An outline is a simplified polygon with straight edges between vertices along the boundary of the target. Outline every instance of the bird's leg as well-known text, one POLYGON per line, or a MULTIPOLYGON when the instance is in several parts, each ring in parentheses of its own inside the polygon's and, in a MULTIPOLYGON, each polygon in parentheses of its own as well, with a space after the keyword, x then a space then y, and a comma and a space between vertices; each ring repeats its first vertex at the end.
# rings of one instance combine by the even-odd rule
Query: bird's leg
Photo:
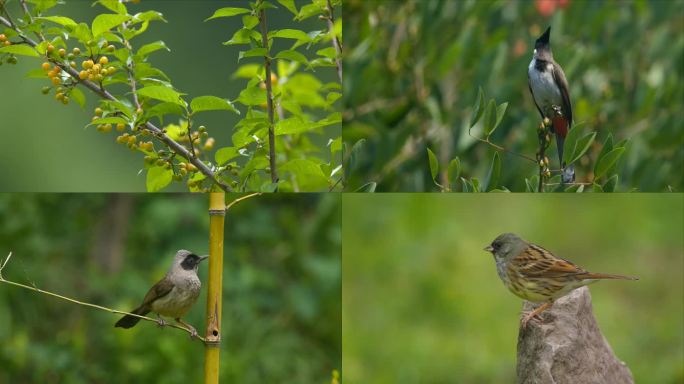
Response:
POLYGON ((158 325, 159 327, 163 327, 167 325, 166 321, 158 314, 156 314, 158 319, 158 325))
POLYGON ((540 313, 549 308, 550 308, 553 303, 553 301, 547 301, 533 311, 530 312, 525 315, 522 320, 521 325, 524 330, 525 328, 526 330, 527 324, 532 318, 536 318, 540 320, 541 322, 541 318, 539 316, 540 313))
POLYGON ((174 319, 179 323, 185 327, 190 331, 191 331, 191 336, 190 334, 191 339, 199 336, 195 328, 191 325, 187 323, 186 323, 179 318, 174 319))

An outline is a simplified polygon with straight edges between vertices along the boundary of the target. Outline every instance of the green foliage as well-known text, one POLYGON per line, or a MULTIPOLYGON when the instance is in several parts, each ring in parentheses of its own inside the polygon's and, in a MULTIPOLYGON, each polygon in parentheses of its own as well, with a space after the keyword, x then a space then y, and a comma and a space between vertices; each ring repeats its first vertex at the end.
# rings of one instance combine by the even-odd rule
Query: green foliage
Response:
MULTIPOLYGON (((528 91, 527 72, 535 40, 548 25, 554 26, 551 41, 555 59, 563 66, 570 88, 574 122, 564 153, 565 163, 574 165, 577 185, 568 185, 569 190, 602 190, 609 178, 614 191, 681 191, 684 187, 684 135, 676 128, 681 120, 681 102, 684 98, 682 72, 684 52, 673 17, 684 12, 683 1, 660 1, 616 6, 599 2, 586 7, 574 2, 555 6, 553 17, 541 18, 541 2, 517 2, 513 3, 422 0, 395 2, 345 0, 347 53, 345 57, 344 138, 348 151, 358 140, 365 139, 363 154, 357 156, 355 168, 347 172, 345 186, 351 191, 371 181, 377 183, 378 191, 478 190, 473 179, 487 180, 495 148, 477 139, 488 141, 506 150, 500 151, 501 173, 497 185, 513 191, 537 190, 539 167, 517 155, 535 159, 539 145, 536 128, 541 120, 528 91), (460 159, 462 186, 448 186, 447 169, 454 158, 460 159), (432 149, 441 171, 435 179, 424 148, 432 149), (609 137, 617 150, 608 159, 603 149, 609 137), (435 180, 443 187, 435 187, 435 180)), ((544 176, 545 191, 555 191, 560 182, 556 143, 553 137, 546 155, 550 160, 551 177, 544 176)))
MULTIPOLYGON (((282 164, 287 170, 276 182, 279 191, 308 191, 307 186, 323 192, 335 187, 338 178, 331 172, 341 166, 341 152, 329 150, 327 144, 341 138, 341 116, 335 103, 341 96, 341 83, 332 80, 338 54, 329 52, 333 38, 341 40, 341 30, 326 24, 340 9, 341 3, 334 0, 332 9, 327 9, 327 2, 283 2, 282 7, 260 1, 252 4, 241 2, 251 8, 225 8, 218 10, 208 20, 240 15, 242 26, 230 44, 248 44, 251 49, 238 53, 238 61, 261 58, 258 63, 243 64, 234 74, 234 78, 247 81, 243 89, 235 92, 236 99, 210 95, 191 97, 178 89, 163 70, 148 59, 153 52, 171 49, 161 40, 139 44, 152 22, 168 22, 161 13, 153 10, 132 13, 133 4, 110 0, 94 2, 106 10, 95 16, 90 24, 65 15, 45 13, 59 12, 52 4, 30 2, 27 13, 18 4, 10 10, 24 15, 13 23, 2 21, 7 43, 0 42, 0 59, 16 64, 16 55, 42 57, 45 62, 43 70, 29 70, 29 77, 49 80, 55 88, 55 98, 66 105, 71 99, 84 108, 88 100, 78 86, 87 87, 101 98, 98 107, 104 111, 93 119, 98 131, 106 133, 111 131, 112 118, 122 119, 126 130, 116 138, 117 142, 145 155, 144 169, 148 170, 147 185, 153 192, 167 186, 168 172, 151 171, 157 167, 166 166, 175 181, 185 181, 190 191, 207 191, 214 189, 260 190, 271 189, 272 176, 282 164), (259 28, 259 12, 290 12, 306 5, 316 5, 307 9, 321 19, 316 22, 304 22, 299 17, 289 22, 293 28, 272 29, 268 33, 267 46, 263 48, 259 28), (199 132, 198 127, 205 118, 195 114, 206 111, 228 111, 240 116, 230 139, 220 142, 211 133, 218 132, 218 126, 199 132), (238 152, 230 168, 213 162, 216 157, 212 152, 234 147, 238 152), (266 96, 264 58, 274 61, 272 94, 266 96), (170 137, 175 125, 165 124, 168 120, 187 122, 185 135, 170 137), (269 148, 268 132, 282 125, 281 120, 288 126, 280 129, 273 148, 269 148), (276 122, 267 119, 267 97, 272 99, 276 122), (286 166, 304 162, 316 165, 320 172, 309 172, 307 167, 286 166), (285 41, 294 43, 289 48, 281 45, 285 41), (313 25, 320 29, 304 31, 313 25), (321 171, 326 182, 320 182, 321 171), (243 111, 235 103, 247 108, 243 111)), ((230 29, 236 23, 228 19, 230 29)))
MULTIPOLYGON (((244 173, 246 180, 240 181, 258 190, 275 188, 267 162, 254 157, 267 154, 263 148, 269 140, 269 134, 274 136, 279 161, 277 188, 281 191, 318 191, 334 189, 340 178, 332 173, 341 166, 341 154, 311 145, 310 137, 321 135, 325 126, 341 126, 342 121, 341 114, 336 109, 336 102, 341 94, 341 86, 339 82, 324 83, 315 76, 317 67, 335 67, 335 55, 326 50, 332 38, 341 39, 341 35, 332 36, 332 32, 324 29, 311 31, 292 28, 267 29, 267 45, 264 46, 260 23, 260 11, 267 13, 276 5, 263 1, 250 2, 250 8, 230 7, 218 9, 207 20, 241 17, 241 26, 224 45, 246 46, 239 54, 240 63, 245 62, 233 73, 233 77, 249 79, 235 101, 247 108, 233 135, 233 145, 222 153, 221 160, 233 159, 235 152, 249 159, 244 173), (269 81, 274 108, 274 121, 270 120, 268 100, 269 81), (271 77, 267 79, 265 64, 266 60, 275 63, 270 69, 271 77), (292 46, 283 45, 291 42, 292 46)), ((323 19, 331 16, 324 2, 314 1, 311 16, 316 15, 323 19)), ((294 1, 279 2, 292 13, 299 15, 294 1)), ((329 143, 341 138, 341 134, 327 139, 329 143)))
MULTIPOLYGON (((226 217, 221 358, 221 381, 247 384, 289 381, 306 384, 328 383, 333 369, 341 370, 341 263, 340 194, 293 194, 256 196, 231 208, 226 217)), ((81 300, 127 311, 137 306, 149 287, 165 274, 176 251, 183 248, 202 254, 208 251, 208 196, 181 194, 0 194, 0 254, 3 261, 10 251, 14 253, 2 276, 81 300)), ((188 339, 188 334, 143 321, 131 329, 113 328, 120 315, 84 307, 0 283, 0 383, 44 383, 54 381, 77 383, 109 382, 200 383, 203 373, 203 344, 188 339)), ((206 284, 199 300, 184 319, 203 334, 206 284)), ((200 279, 207 284, 207 268, 200 266, 200 279)), ((228 202, 239 196, 228 194, 228 202)))

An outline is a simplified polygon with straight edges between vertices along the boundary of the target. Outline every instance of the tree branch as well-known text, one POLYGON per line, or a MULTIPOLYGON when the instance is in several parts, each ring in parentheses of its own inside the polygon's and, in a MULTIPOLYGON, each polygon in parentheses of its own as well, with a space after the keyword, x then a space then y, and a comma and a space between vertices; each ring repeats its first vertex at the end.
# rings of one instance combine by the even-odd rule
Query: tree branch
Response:
MULTIPOLYGON (((186 159, 197 167, 199 171, 208 178, 221 189, 227 192, 233 191, 228 185, 220 181, 206 164, 192 154, 183 146, 169 137, 159 128, 148 121, 145 124, 145 128, 149 130, 156 138, 165 144, 175 153, 186 159)), ((69 66, 63 64, 48 57, 47 59, 58 66, 75 80, 103 98, 112 101, 118 101, 118 99, 107 91, 101 88, 95 83, 88 80, 80 80, 78 72, 69 66)), ((27 36, 10 22, 4 18, 0 17, 0 23, 15 30, 20 38, 27 44, 35 48, 39 44, 27 36)))
MULTIPOLYGON (((141 319, 153 322, 160 325, 163 324, 157 319, 132 313, 121 311, 98 305, 77 300, 51 292, 5 279, 2 275, 2 271, 8 263, 13 253, 10 252, 0 268, 0 283, 4 283, 40 293, 76 304, 93 308, 112 313, 137 317, 141 319)), ((162 326, 167 326, 172 328, 176 328, 187 332, 192 335, 192 331, 190 329, 174 324, 165 324, 162 326)), ((197 338, 205 343, 205 339, 197 334, 197 338)))
POLYGON ((269 158, 272 183, 278 183, 278 178, 276 166, 275 141, 274 122, 274 112, 272 96, 271 67, 271 60, 268 51, 268 35, 265 11, 262 7, 259 11, 259 18, 261 29, 263 47, 267 49, 267 53, 264 57, 265 61, 265 79, 267 98, 267 103, 269 122, 269 158))
POLYGON ((334 9, 331 3, 331 0, 327 0, 326 7, 328 13, 327 20, 329 32, 331 36, 332 44, 337 54, 335 61, 340 82, 342 83, 343 72, 342 61, 342 47, 341 43, 338 39, 334 32, 334 9))

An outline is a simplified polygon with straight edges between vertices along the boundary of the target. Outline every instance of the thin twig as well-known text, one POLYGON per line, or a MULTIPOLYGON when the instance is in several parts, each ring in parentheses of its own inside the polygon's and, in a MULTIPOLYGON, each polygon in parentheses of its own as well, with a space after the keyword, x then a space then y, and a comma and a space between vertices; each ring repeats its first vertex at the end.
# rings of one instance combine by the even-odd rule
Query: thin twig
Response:
POLYGON ((228 211, 231 207, 239 202, 256 196, 261 195, 261 192, 256 192, 258 193, 252 193, 241 197, 234 200, 225 207, 225 211, 228 211))
MULTIPOLYGON (((173 152, 186 159, 197 167, 199 171, 226 192, 232 192, 231 187, 220 181, 206 164, 189 152, 187 148, 172 139, 164 133, 162 129, 147 121, 144 126, 156 137, 170 148, 173 152)), ((80 80, 78 72, 69 66, 49 58, 47 59, 58 66, 75 80, 103 98, 113 101, 119 100, 106 90, 102 89, 95 83, 88 80, 80 80)), ((38 44, 30 38, 26 36, 18 29, 12 26, 12 24, 0 16, 0 23, 14 29, 25 43, 35 48, 38 44)))
MULTIPOLYGON (((12 254, 11 251, 8 256, 0 268, 0 282, 5 283, 54 297, 76 304, 93 308, 112 313, 134 316, 144 320, 150 321, 160 325, 160 320, 149 317, 124 311, 117 310, 102 306, 77 300, 51 292, 5 279, 2 275, 2 271, 7 264, 12 254)), ((192 335, 193 333, 190 329, 174 324, 164 324, 167 326, 185 331, 192 335)), ((195 336, 203 342, 206 340, 200 335, 195 336)))
POLYGON ((328 14, 325 18, 327 20, 329 32, 331 36, 332 44, 336 52, 336 56, 335 61, 340 82, 341 84, 342 82, 343 69, 342 64, 342 46, 340 42, 335 34, 334 29, 334 9, 331 3, 331 0, 327 0, 326 9, 327 7, 328 14))
MULTIPOLYGON (((267 53, 264 57, 265 63, 265 79, 267 98, 267 103, 269 122, 269 160, 271 175, 271 179, 272 183, 278 183, 278 178, 276 166, 274 120, 274 112, 272 96, 271 67, 271 61, 268 50, 268 35, 265 11, 262 7, 259 11, 259 18, 261 29, 263 48, 267 49, 267 53)), ((260 8, 263 2, 263 1, 258 2, 260 8)))

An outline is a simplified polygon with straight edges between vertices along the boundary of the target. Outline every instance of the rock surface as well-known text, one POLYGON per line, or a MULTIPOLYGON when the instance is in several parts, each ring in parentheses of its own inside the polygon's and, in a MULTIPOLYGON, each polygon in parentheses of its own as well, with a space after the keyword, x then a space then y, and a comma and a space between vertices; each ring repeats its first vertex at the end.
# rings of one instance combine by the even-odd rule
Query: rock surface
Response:
MULTIPOLYGON (((593 314, 590 294, 588 287, 582 287, 557 300, 551 308, 541 313, 542 322, 533 320, 529 322, 526 330, 521 329, 519 333, 517 352, 517 382, 523 384, 586 384, 590 383, 621 384, 635 383, 628 367, 616 357, 600 330, 593 314)), ((525 301, 523 311, 530 311, 538 306, 525 301)))

